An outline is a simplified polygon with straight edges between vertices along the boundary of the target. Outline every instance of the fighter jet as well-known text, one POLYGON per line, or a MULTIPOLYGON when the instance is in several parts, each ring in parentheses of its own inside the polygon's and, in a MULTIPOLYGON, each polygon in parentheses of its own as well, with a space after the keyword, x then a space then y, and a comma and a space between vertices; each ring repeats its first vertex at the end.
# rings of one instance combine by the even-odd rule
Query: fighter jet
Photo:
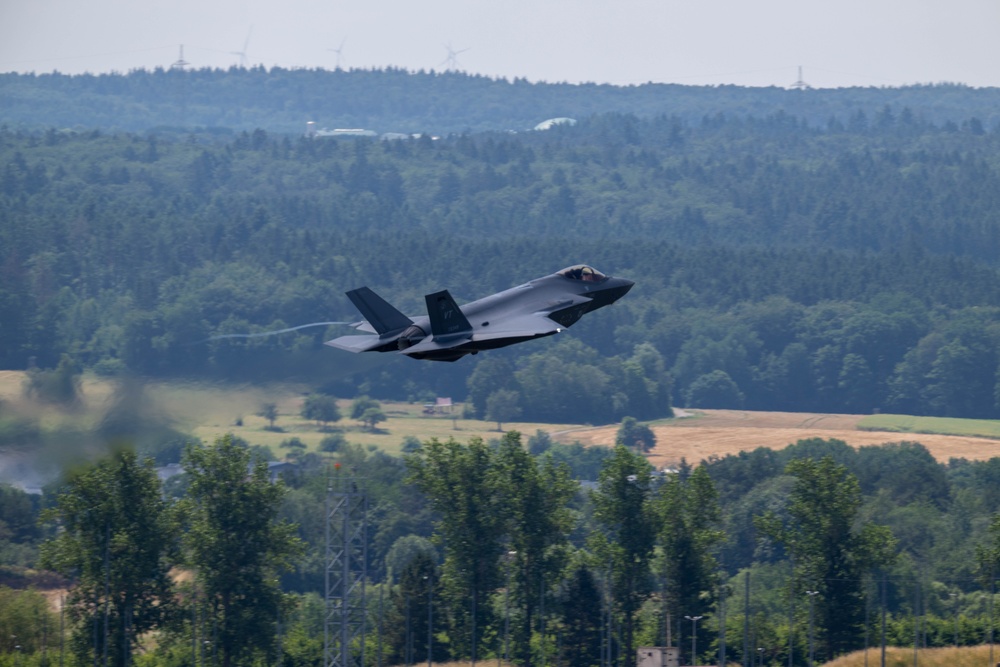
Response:
POLYGON ((452 362, 466 355, 556 334, 578 321, 584 314, 615 302, 631 289, 634 281, 607 276, 587 265, 576 265, 459 307, 447 289, 425 296, 428 315, 411 318, 400 312, 366 286, 345 293, 366 319, 352 326, 370 334, 345 336, 328 341, 326 345, 354 352, 392 352, 413 358, 452 362))

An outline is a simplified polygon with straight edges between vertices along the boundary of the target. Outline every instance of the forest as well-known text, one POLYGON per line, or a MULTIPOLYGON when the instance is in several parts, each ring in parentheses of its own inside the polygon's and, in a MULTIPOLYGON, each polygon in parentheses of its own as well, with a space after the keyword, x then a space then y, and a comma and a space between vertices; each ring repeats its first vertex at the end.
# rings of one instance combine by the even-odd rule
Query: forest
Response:
POLYGON ((575 398, 588 406, 585 385, 619 396, 588 411, 595 424, 666 415, 669 405, 860 413, 872 411, 987 418, 998 416, 997 309, 1000 305, 997 131, 974 119, 938 125, 921 120, 906 109, 886 108, 819 128, 784 113, 759 118, 717 114, 692 124, 675 117, 595 116, 572 126, 519 135, 490 133, 385 141, 273 136, 259 129, 223 139, 195 132, 182 139, 130 133, 0 130, 0 368, 54 368, 65 353, 77 367, 108 375, 129 371, 153 377, 184 376, 241 381, 298 377, 334 395, 413 399, 429 395, 472 396, 481 414, 485 398, 477 387, 502 374, 505 389, 517 392, 526 418, 554 421, 567 418, 551 400, 554 386, 582 388, 575 398), (354 357, 320 344, 347 331, 337 324, 268 337, 209 339, 215 336, 258 333, 318 322, 350 322, 359 317, 342 293, 366 284, 406 313, 423 313, 423 295, 447 287, 460 304, 581 262, 637 282, 628 297, 552 339, 432 367, 391 355, 354 357))
MULTIPOLYGON (((366 634, 353 643, 369 667, 450 659, 509 659, 513 665, 626 666, 639 645, 664 644, 667 625, 686 659, 801 666, 866 647, 976 645, 994 640, 996 564, 1000 563, 1000 459, 936 461, 918 441, 856 449, 836 440, 810 440, 653 471, 634 429, 679 407, 1000 418, 1000 120, 995 90, 950 85, 837 91, 546 84, 434 72, 253 69, 0 76, 0 370, 27 370, 33 399, 72 408, 76 378, 83 372, 114 379, 128 396, 131 378, 256 383, 295 381, 316 397, 465 401, 479 418, 503 413, 542 423, 622 424, 617 448, 555 443, 544 431, 463 442, 407 441, 401 458, 351 443, 334 425, 325 451, 302 453, 277 484, 267 473, 268 448, 227 435, 207 444, 170 429, 149 451, 184 470, 167 481, 123 440, 128 413, 99 425, 112 450, 33 495, 0 484, 0 665, 319 665, 323 660, 325 505, 332 479, 362 487, 368 499, 366 634), (322 346, 358 317, 343 292, 366 284, 404 312, 422 314, 425 295, 447 287, 461 304, 581 262, 636 282, 629 295, 554 337, 443 364, 385 355, 354 355, 322 346), (304 121, 414 135, 389 139, 304 137, 304 121), (66 614, 58 615, 44 593, 66 589, 66 614), (554 116, 573 116, 577 124, 524 131, 554 116)), ((6 453, 70 435, 0 403, 0 448, 6 453)))
POLYGON ((623 445, 602 451, 599 466, 581 473, 597 479, 584 485, 563 460, 570 449, 539 432, 526 439, 513 430, 488 442, 424 441, 399 458, 344 442, 331 454, 306 454, 274 484, 259 450, 231 436, 186 448, 182 475, 160 482, 151 462, 127 450, 115 452, 34 495, 0 485, 0 630, 0 665, 90 664, 94 659, 114 665, 323 665, 326 516, 344 489, 367 496, 367 529, 361 533, 367 584, 364 631, 349 644, 365 665, 419 664, 427 660, 509 659, 515 665, 625 666, 637 646, 665 645, 667 623, 684 660, 712 664, 724 655, 736 664, 802 665, 881 645, 917 648, 982 645, 994 639, 996 566, 1000 563, 1000 459, 938 463, 917 441, 853 448, 839 440, 802 440, 780 451, 761 449, 655 472, 640 453, 623 445), (40 592, 72 581, 62 618, 40 592))
POLYGON ((101 74, 67 75, 59 73, 0 73, 0 119, 13 129, 40 130, 54 128, 162 133, 182 136, 195 127, 222 138, 257 129, 279 134, 302 134, 311 120, 320 128, 362 128, 379 133, 427 133, 443 136, 460 132, 527 131, 546 119, 558 117, 586 118, 609 113, 633 114, 645 118, 672 114, 690 123, 722 111, 761 118, 783 111, 814 126, 823 126, 833 119, 845 123, 860 110, 869 114, 881 108, 910 109, 920 120, 937 124, 960 123, 974 117, 989 128, 1000 122, 1000 90, 955 84, 791 90, 778 87, 696 86, 651 83, 626 86, 589 83, 574 84, 488 77, 456 71, 408 71, 402 68, 333 70, 258 66, 250 68, 209 69, 205 68, 137 70, 101 74))

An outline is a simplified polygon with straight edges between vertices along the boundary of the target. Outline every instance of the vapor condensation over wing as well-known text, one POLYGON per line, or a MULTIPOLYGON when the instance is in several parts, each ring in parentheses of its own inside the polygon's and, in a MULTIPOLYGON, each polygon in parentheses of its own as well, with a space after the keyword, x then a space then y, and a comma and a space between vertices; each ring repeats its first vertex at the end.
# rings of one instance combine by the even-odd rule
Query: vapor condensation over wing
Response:
POLYGON ((318 326, 341 325, 351 324, 351 322, 330 321, 332 322, 323 322, 311 323, 274 331, 263 332, 247 334, 226 334, 213 336, 198 342, 200 343, 223 339, 236 338, 254 338, 280 334, 318 326))

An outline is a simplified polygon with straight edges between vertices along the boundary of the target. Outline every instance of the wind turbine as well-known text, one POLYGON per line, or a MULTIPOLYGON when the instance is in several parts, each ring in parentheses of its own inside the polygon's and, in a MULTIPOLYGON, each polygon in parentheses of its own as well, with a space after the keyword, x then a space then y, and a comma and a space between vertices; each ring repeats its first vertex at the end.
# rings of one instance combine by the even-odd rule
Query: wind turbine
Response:
POLYGON ((336 54, 336 62, 335 69, 341 69, 341 58, 342 50, 346 41, 346 36, 342 41, 339 47, 335 49, 333 48, 327 49, 327 50, 336 54))
POLYGON ((453 50, 449 42, 445 47, 448 53, 447 58, 439 65, 446 65, 446 70, 457 70, 459 66, 456 56, 467 51, 472 47, 458 50, 453 50))
POLYGON ((239 64, 241 68, 246 68, 247 62, 247 50, 249 42, 253 29, 253 25, 251 25, 248 32, 242 51, 230 52, 230 54, 239 56, 239 64))

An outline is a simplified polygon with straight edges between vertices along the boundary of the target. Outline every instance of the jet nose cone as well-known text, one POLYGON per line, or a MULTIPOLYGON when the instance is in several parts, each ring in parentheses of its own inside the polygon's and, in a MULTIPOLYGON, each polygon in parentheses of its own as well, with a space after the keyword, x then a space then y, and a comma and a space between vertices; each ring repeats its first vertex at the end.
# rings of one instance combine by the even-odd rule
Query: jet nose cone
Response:
POLYGON ((600 301, 602 305, 608 305, 615 302, 622 297, 636 284, 630 280, 622 278, 610 277, 601 291, 601 296, 600 301))
POLYGON ((629 292, 629 290, 635 285, 634 281, 622 278, 615 278, 618 284, 612 288, 613 290, 613 302, 619 299, 629 292))

